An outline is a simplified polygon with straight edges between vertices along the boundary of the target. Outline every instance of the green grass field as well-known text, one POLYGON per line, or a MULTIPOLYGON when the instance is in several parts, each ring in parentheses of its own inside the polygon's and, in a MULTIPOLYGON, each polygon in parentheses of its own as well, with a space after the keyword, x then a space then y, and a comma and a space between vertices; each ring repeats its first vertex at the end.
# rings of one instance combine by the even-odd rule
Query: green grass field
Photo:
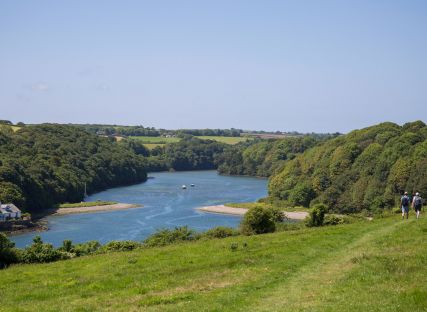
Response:
MULTIPOLYGON (((182 139, 175 137, 168 137, 170 138, 162 137, 158 137, 138 136, 134 136, 132 137, 127 137, 130 139, 139 141, 145 145, 150 149, 154 148, 155 146, 162 145, 169 143, 175 143, 180 141, 182 139)), ((228 144, 236 144, 243 141, 249 140, 252 138, 242 137, 233 137, 211 136, 197 136, 198 138, 208 140, 212 140, 228 144)))
POLYGON ((175 245, 159 248, 84 257, 49 264, 29 265, 19 265, 0 271, 0 311, 341 311, 427 311, 427 243, 427 218, 416 220, 412 217, 409 221, 394 217, 331 227, 313 228, 249 237, 242 236, 175 245), (229 247, 236 243, 239 247, 234 251, 229 247))
POLYGON ((117 204, 117 202, 109 201, 93 201, 95 202, 90 202, 72 203, 66 203, 58 205, 57 209, 58 208, 74 208, 87 207, 100 206, 117 204))
POLYGON ((17 130, 21 129, 21 127, 15 126, 11 125, 13 126, 7 125, 1 125, 0 123, 0 128, 3 127, 11 128, 14 132, 19 131, 17 130))
POLYGON ((141 143, 154 144, 162 144, 179 142, 182 139, 175 137, 168 137, 170 138, 164 137, 158 137, 140 136, 131 136, 127 139, 137 140, 141 142, 141 143))
POLYGON ((215 136, 197 136, 198 138, 208 140, 212 140, 224 143, 233 145, 239 143, 239 142, 243 142, 247 140, 251 140, 251 138, 245 137, 233 137, 215 136))

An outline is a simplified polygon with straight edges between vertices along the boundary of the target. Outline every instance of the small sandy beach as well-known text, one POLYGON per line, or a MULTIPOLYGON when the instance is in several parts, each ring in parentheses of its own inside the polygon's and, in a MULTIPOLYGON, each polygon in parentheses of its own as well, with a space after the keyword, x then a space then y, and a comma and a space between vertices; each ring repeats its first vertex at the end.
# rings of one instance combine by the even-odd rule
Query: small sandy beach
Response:
MULTIPOLYGON (((215 206, 209 206, 197 208, 197 210, 210 213, 228 214, 233 215, 244 215, 247 211, 249 209, 243 208, 236 208, 223 205, 217 205, 215 206)), ((308 215, 308 213, 306 212, 284 212, 285 216, 289 219, 296 220, 301 220, 305 219, 308 215)))
POLYGON ((60 208, 53 211, 52 210, 52 215, 62 215, 80 213, 88 213, 104 211, 111 211, 128 209, 133 208, 142 208, 142 205, 129 204, 121 203, 116 203, 118 204, 107 205, 103 205, 86 207, 64 208, 60 208))

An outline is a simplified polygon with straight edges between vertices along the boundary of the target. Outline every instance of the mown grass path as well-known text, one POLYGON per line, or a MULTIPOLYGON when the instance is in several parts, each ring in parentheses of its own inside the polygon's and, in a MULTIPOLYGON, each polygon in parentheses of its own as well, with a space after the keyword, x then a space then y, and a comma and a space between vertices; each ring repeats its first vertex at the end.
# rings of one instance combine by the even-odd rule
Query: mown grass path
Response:
POLYGON ((425 271, 427 263, 427 219, 403 221, 393 217, 374 221, 317 229, 309 229, 248 237, 239 237, 199 242, 132 252, 100 255, 41 265, 23 265, 0 271, 0 311, 427 311, 427 275, 425 271), (237 251, 231 251, 231 243, 238 244, 237 251))

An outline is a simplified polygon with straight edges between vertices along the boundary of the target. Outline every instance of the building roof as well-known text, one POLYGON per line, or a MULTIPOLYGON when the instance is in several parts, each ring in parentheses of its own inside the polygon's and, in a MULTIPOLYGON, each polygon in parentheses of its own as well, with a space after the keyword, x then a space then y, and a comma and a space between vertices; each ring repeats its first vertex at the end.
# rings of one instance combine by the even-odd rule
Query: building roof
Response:
POLYGON ((0 213, 4 214, 7 213, 13 213, 20 212, 22 211, 13 204, 9 203, 10 204, 1 204, 0 207, 0 213))

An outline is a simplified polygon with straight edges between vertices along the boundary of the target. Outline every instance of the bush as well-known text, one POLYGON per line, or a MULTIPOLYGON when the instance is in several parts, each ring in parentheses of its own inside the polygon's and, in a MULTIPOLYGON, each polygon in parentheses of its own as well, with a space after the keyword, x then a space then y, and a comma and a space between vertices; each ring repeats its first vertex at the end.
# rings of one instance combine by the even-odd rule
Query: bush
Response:
POLYGON ((54 248, 51 244, 46 244, 42 241, 40 236, 36 236, 33 240, 33 244, 22 251, 21 256, 21 262, 26 263, 43 263, 56 261, 62 259, 68 259, 69 257, 68 253, 64 253, 59 250, 54 248))
POLYGON ((77 244, 71 249, 71 253, 72 252, 77 256, 81 256, 88 255, 96 253, 100 249, 101 245, 98 241, 93 240, 85 243, 77 244))
POLYGON ((19 261, 18 251, 14 248, 15 244, 9 240, 7 236, 5 234, 1 233, 0 234, 0 269, 4 268, 14 263, 18 263, 19 261))
POLYGON ((350 219, 346 216, 339 215, 335 215, 331 214, 333 215, 328 215, 324 217, 324 220, 323 225, 333 225, 346 224, 351 223, 350 219))
POLYGON ((275 226, 274 217, 271 209, 264 208, 259 206, 254 207, 249 209, 243 218, 240 224, 241 232, 245 235, 249 235, 267 233, 274 232, 276 227, 275 226))
POLYGON ((276 222, 282 222, 287 219, 283 211, 278 208, 274 207, 270 208, 273 217, 273 221, 276 222))
POLYGON ((142 245, 141 243, 133 241, 127 240, 129 241, 112 241, 103 246, 102 245, 101 251, 107 252, 116 251, 130 251, 141 247, 142 245))
POLYGON ((224 227, 220 226, 211 229, 202 234, 204 235, 203 236, 211 239, 214 238, 224 238, 232 236, 235 236, 239 234, 235 229, 228 227, 224 227))
POLYGON ((312 227, 322 226, 324 222, 325 212, 326 214, 327 209, 326 205, 322 204, 318 204, 313 207, 307 220, 306 223, 307 226, 312 227))
POLYGON ((194 240, 198 238, 193 230, 188 229, 188 226, 178 227, 172 230, 170 229, 161 229, 151 235, 144 241, 144 245, 148 247, 159 246, 163 246, 176 243, 177 242, 194 240))

